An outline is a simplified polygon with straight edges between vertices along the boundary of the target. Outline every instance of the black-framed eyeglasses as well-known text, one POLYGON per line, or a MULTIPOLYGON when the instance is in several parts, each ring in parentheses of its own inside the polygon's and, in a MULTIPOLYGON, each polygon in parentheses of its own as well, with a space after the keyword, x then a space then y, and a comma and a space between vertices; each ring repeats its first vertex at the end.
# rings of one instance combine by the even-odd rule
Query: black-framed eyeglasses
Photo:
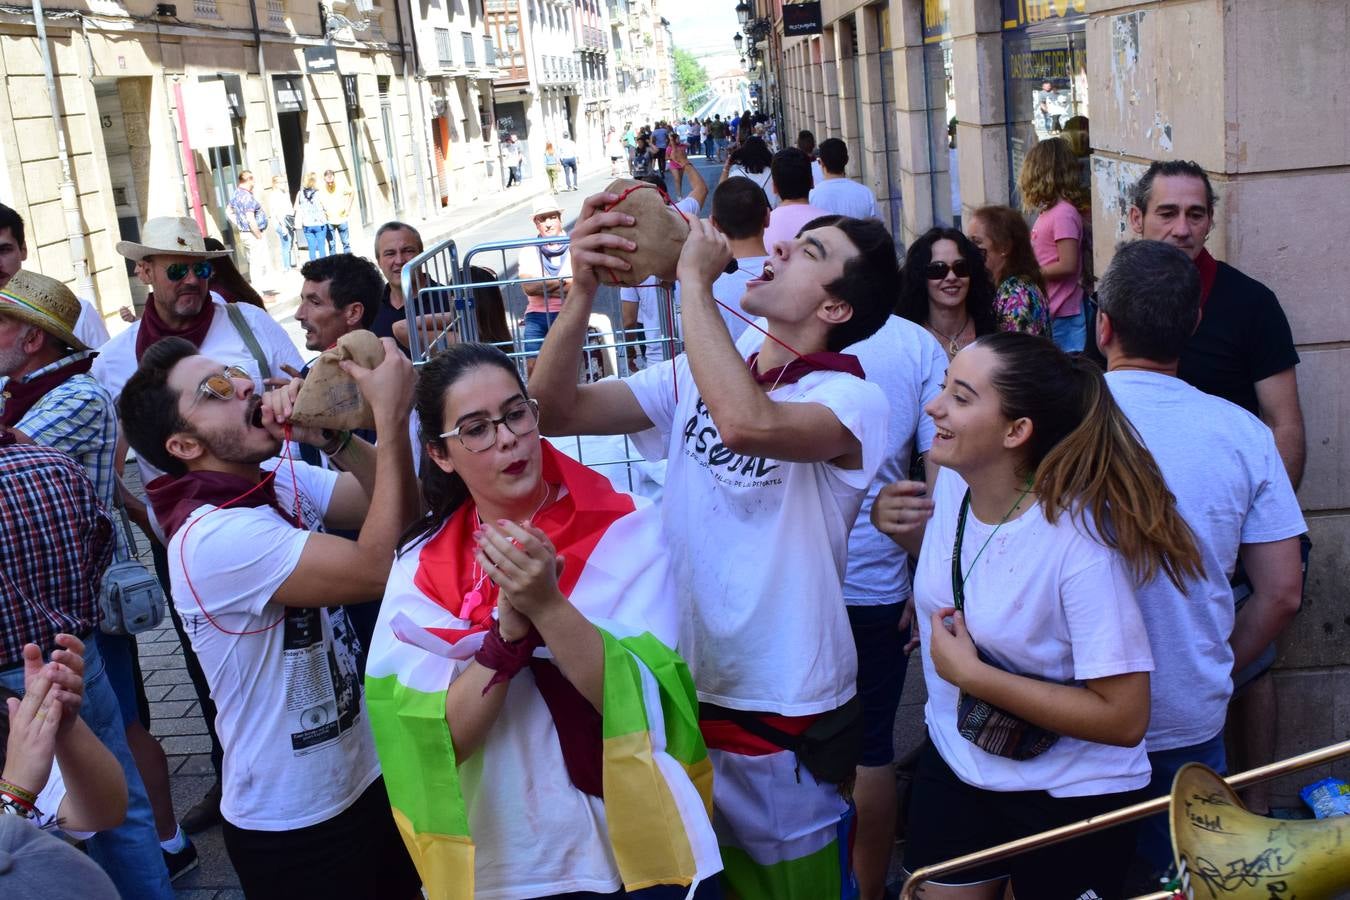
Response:
POLYGON ((235 395, 234 379, 253 380, 252 375, 245 370, 237 366, 228 366, 221 372, 206 377, 200 384, 193 402, 193 406, 204 396, 209 396, 222 401, 233 399, 235 395))
POLYGON ((165 268, 165 273, 170 280, 176 282, 185 278, 190 271, 200 280, 206 280, 210 278, 214 270, 213 264, 205 259, 190 264, 181 262, 169 264, 165 268))
POLYGON ((518 437, 528 435, 538 427, 538 400, 529 399, 518 402, 505 411, 501 417, 476 417, 465 421, 455 428, 440 435, 442 439, 454 437, 470 452, 478 453, 488 450, 496 443, 497 427, 504 424, 510 432, 518 437))
POLYGON ((971 265, 966 259, 959 259, 950 264, 944 261, 933 261, 926 266, 925 273, 928 280, 937 281, 945 279, 949 271, 959 278, 966 278, 971 276, 971 265))

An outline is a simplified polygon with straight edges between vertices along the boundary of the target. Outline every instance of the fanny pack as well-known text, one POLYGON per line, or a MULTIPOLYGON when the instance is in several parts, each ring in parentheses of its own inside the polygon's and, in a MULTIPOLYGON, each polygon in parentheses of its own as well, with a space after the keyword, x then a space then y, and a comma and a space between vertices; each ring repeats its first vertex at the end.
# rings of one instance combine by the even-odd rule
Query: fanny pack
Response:
POLYGON ((861 700, 856 695, 842 706, 818 716, 806 730, 796 735, 781 730, 767 723, 760 714, 721 707, 713 707, 714 713, 705 717, 725 719, 733 722, 747 732, 780 748, 794 753, 800 766, 804 766, 821 783, 842 784, 851 780, 862 757, 864 728, 861 700))
MULTIPOLYGON (((1031 759, 1043 753, 1057 742, 1059 735, 979 698, 969 695, 964 690, 959 693, 957 708, 957 728, 960 735, 988 753, 1017 761, 1031 759)), ((970 493, 967 489, 959 513, 952 563, 952 583, 954 606, 958 612, 964 609, 964 578, 961 573, 961 551, 965 524, 970 504, 970 493)), ((992 660, 977 647, 979 658, 987 664, 1005 671, 1011 671, 992 660)), ((1038 680, 1049 680, 1033 676, 1023 675, 1038 680)))
MULTIPOLYGON (((114 541, 114 560, 108 567, 101 580, 98 601, 100 612, 100 631, 112 635, 134 635, 156 627, 162 622, 165 611, 165 594, 155 574, 133 556, 122 553, 120 542, 114 541)), ((130 522, 119 496, 114 502, 121 516, 123 534, 128 546, 132 546, 133 537, 130 522)))

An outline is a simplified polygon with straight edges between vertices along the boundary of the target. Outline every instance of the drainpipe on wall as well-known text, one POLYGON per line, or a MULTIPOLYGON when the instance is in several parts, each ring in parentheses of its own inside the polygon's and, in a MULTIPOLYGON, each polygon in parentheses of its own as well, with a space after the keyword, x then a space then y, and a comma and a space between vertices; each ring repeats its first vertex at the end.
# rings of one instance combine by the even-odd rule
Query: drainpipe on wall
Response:
POLYGON ((87 244, 82 222, 82 214, 72 171, 60 109, 60 105, 45 26, 45 15, 41 0, 31 1, 49 98, 51 119, 56 133, 58 155, 62 170, 62 181, 59 187, 61 204, 65 220, 68 245, 76 282, 75 292, 78 297, 94 301, 96 296, 89 266, 87 244))
MULTIPOLYGON (((406 45, 409 36, 405 34, 401 12, 402 4, 395 1, 394 6, 397 30, 399 35, 399 51, 402 75, 404 79, 404 90, 405 104, 410 122, 410 136, 414 136, 411 92, 409 88, 410 79, 406 45)), ((426 218, 426 191, 422 190, 425 183, 421 155, 417 152, 412 153, 418 196, 421 198, 422 214, 426 218)), ((392 162, 396 168, 400 166, 396 155, 392 162)), ((411 19, 411 0, 409 0, 410 16, 410 26, 414 25, 411 19)), ((416 52, 415 35, 413 37, 415 54, 416 52)), ((388 148, 391 153, 395 152, 394 148, 388 148)))
POLYGON ((282 174, 283 158, 276 143, 280 136, 279 121, 276 114, 272 88, 265 63, 263 42, 257 13, 256 0, 249 0, 249 7, 252 29, 255 40, 258 69, 263 90, 266 113, 268 118, 271 149, 270 169, 273 176, 282 174))
POLYGON ((424 91, 424 80, 416 36, 416 20, 413 15, 412 0, 407 0, 409 12, 409 31, 413 53, 413 64, 417 95, 417 115, 413 116, 413 104, 411 92, 407 85, 407 69, 405 57, 405 91, 408 100, 410 123, 410 135, 421 135, 419 152, 413 154, 418 176, 419 195, 421 200, 420 215, 424 221, 431 217, 433 196, 439 210, 439 191, 431 164, 432 154, 431 137, 427 128, 426 115, 427 108, 424 91), (431 167, 427 175, 422 174, 422 153, 431 167))

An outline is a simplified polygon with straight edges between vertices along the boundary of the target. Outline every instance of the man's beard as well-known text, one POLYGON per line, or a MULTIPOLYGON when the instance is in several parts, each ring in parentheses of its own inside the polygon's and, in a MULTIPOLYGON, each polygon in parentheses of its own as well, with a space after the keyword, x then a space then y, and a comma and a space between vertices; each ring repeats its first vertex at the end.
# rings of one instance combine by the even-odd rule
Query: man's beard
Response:
POLYGON ((246 432, 238 427, 227 432, 212 434, 198 432, 196 436, 216 460, 223 462, 241 464, 256 465, 277 455, 281 447, 281 442, 268 436, 270 449, 246 449, 246 432))
MULTIPOLYGON (((0 377, 7 377, 24 365, 28 361, 28 357, 20 345, 20 341, 16 340, 15 345, 7 350, 0 350, 0 377)), ((0 407, 4 402, 0 400, 0 407)))

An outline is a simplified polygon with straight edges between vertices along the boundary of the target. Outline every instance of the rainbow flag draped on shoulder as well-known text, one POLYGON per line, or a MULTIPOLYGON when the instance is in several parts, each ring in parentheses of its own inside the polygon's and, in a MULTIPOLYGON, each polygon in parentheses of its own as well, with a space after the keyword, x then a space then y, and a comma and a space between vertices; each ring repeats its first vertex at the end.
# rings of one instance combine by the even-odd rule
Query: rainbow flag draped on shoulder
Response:
POLYGON ((528 667, 512 680, 501 712, 480 749, 457 766, 445 711, 448 685, 469 664, 491 622, 475 593, 486 595, 471 555, 475 510, 467 503, 435 535, 408 550, 395 561, 367 664, 367 704, 395 819, 432 900, 527 897, 572 891, 636 890, 655 885, 693 885, 721 869, 711 817, 712 767, 699 729, 696 693, 684 661, 672 650, 681 615, 668 571, 658 510, 644 500, 614 491, 606 479, 543 443, 543 478, 564 488, 559 499, 534 519, 565 559, 559 588, 602 634, 605 655, 601 739, 602 798, 583 793, 570 782, 554 724, 528 667))

